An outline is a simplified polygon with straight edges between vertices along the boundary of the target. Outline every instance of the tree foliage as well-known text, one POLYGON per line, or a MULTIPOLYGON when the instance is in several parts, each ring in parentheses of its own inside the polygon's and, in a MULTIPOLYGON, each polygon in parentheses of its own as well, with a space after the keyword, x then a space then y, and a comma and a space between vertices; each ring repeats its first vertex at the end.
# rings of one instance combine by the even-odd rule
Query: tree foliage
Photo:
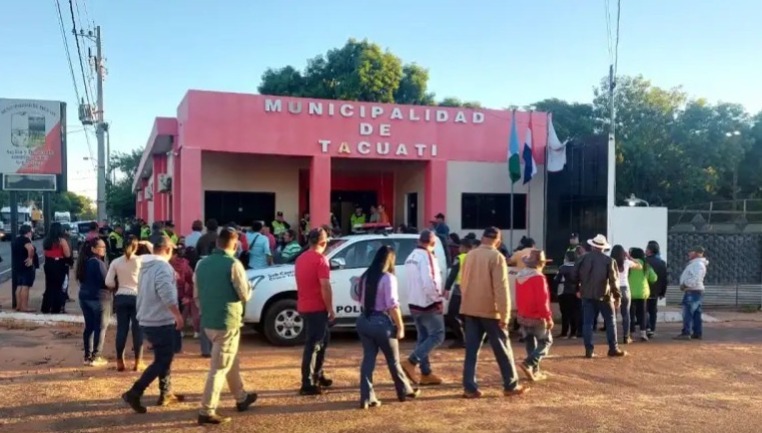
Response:
MULTIPOLYGON (((706 100, 690 98, 681 88, 663 89, 641 76, 620 76, 617 81, 615 94, 616 126, 617 195, 619 201, 633 193, 653 204, 676 208, 716 200, 731 200, 735 194, 739 198, 762 198, 762 114, 751 117, 740 105, 727 103, 709 104, 706 100)), ((345 45, 310 59, 303 71, 291 66, 265 70, 259 88, 261 94, 373 102, 479 108, 479 102, 466 102, 453 96, 436 101, 434 94, 428 90, 429 70, 414 63, 404 64, 400 58, 371 42, 350 39, 345 45)), ((608 134, 611 109, 608 96, 608 80, 604 79, 594 90, 591 103, 565 101, 554 98, 541 100, 523 109, 554 113, 554 125, 559 137, 581 144, 589 142, 591 137, 603 138, 608 134)), ((514 104, 508 109, 518 109, 514 104)))
POLYGON ((135 217, 136 212, 136 201, 135 196, 132 191, 132 184, 142 156, 142 149, 134 149, 128 153, 116 152, 110 156, 109 175, 106 185, 107 201, 107 211, 111 218, 118 219, 123 219, 135 217))
MULTIPOLYGON (((356 101, 421 105, 436 105, 434 94, 428 91, 429 71, 414 63, 404 65, 400 58, 376 44, 365 40, 349 39, 343 47, 330 50, 324 55, 319 55, 307 61, 307 65, 303 72, 289 65, 279 68, 269 68, 263 73, 258 90, 261 94, 280 96, 287 96, 356 101)), ((448 106, 479 107, 477 102, 464 103, 454 98, 446 98, 441 105, 448 106)))
MULTIPOLYGON (((621 200, 633 193, 653 204, 676 208, 716 200, 730 200, 733 196, 733 176, 737 169, 737 198, 762 198, 762 112, 752 119, 741 105, 727 103, 709 104, 706 100, 689 98, 680 88, 666 89, 659 88, 641 76, 618 78, 615 95, 617 162, 617 199, 621 200)), ((610 123, 610 105, 608 95, 608 80, 604 79, 594 91, 592 104, 572 103, 557 99, 546 99, 524 108, 553 113, 554 127, 561 138, 572 138, 580 144, 595 136, 606 137, 610 123)))
MULTIPOLYGON (((77 218, 86 220, 95 218, 95 208, 92 201, 89 197, 68 191, 51 194, 51 212, 70 212, 72 218, 77 218)), ((38 207, 43 205, 43 192, 19 192, 19 206, 25 206, 30 202, 34 202, 38 207)), ((9 206, 10 200, 9 193, 3 190, 0 194, 0 207, 9 206)))

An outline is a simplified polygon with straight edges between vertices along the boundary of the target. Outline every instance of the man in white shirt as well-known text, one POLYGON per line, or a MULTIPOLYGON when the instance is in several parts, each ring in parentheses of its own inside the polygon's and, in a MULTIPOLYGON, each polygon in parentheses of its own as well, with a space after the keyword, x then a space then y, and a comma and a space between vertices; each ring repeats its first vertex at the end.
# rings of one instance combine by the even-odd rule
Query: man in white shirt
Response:
POLYGON ((432 230, 424 230, 419 237, 418 247, 412 251, 405 261, 406 283, 407 296, 410 310, 414 320, 417 333, 417 340, 415 348, 408 358, 402 362, 402 368, 411 381, 424 385, 438 385, 442 383, 441 378, 433 374, 429 360, 429 354, 444 341, 445 337, 443 285, 438 261, 433 252, 437 237, 432 230), (421 373, 419 378, 417 370, 418 366, 421 373))

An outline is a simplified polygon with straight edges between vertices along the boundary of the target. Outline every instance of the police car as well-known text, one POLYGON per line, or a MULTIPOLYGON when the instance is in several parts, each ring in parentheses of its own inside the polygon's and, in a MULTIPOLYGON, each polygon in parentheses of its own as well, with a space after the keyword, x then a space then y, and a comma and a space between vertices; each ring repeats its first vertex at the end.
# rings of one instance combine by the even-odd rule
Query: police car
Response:
MULTIPOLYGON (((404 287, 405 274, 404 263, 407 257, 417 245, 418 234, 399 234, 374 230, 370 232, 362 232, 329 240, 325 253, 331 268, 330 280, 333 292, 333 301, 336 317, 336 328, 353 328, 357 317, 361 312, 361 306, 352 299, 350 294, 353 279, 358 277, 367 269, 380 246, 387 245, 393 247, 396 253, 396 274, 400 282, 400 287, 404 287)), ((257 270, 248 270, 247 274, 253 288, 252 296, 246 306, 244 321, 254 326, 270 343, 280 346, 289 346, 303 343, 304 335, 304 322, 297 311, 296 304, 297 295, 293 264, 285 264, 257 270)), ((434 254, 439 262, 439 267, 442 273, 442 281, 445 281, 448 268, 446 254, 441 243, 437 242, 434 254)), ((400 289, 400 299, 403 316, 410 316, 404 291, 400 289)))

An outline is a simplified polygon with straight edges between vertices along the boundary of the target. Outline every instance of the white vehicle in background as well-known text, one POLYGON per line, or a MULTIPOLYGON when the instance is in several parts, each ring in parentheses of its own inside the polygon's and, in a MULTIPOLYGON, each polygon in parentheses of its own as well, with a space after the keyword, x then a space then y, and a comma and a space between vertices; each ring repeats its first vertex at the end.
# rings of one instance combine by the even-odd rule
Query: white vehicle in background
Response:
MULTIPOLYGON (((11 217, 10 206, 0 208, 0 222, 2 222, 2 234, 3 232, 2 240, 10 241, 11 233, 12 233, 10 221, 11 217)), ((32 208, 19 206, 17 207, 18 223, 19 227, 26 224, 32 226, 32 208)))
MULTIPOLYGON (((404 263, 407 257, 417 245, 418 234, 358 234, 331 239, 325 252, 331 267, 331 283, 337 328, 354 328, 356 319, 361 312, 361 306, 352 299, 350 292, 353 278, 358 277, 367 269, 380 246, 385 245, 392 246, 396 253, 396 274, 400 282, 400 287, 404 287, 405 274, 404 263)), ((254 326, 270 343, 280 346, 300 345, 304 339, 304 323, 297 311, 297 298, 293 264, 284 264, 258 270, 248 270, 247 275, 254 289, 252 297, 245 307, 244 321, 254 326)), ((445 252, 441 243, 437 242, 435 252, 442 274, 442 282, 446 279, 448 267, 445 252)), ((404 290, 400 290, 400 300, 403 318, 410 315, 404 290)))
POLYGON ((56 211, 55 213, 54 211, 54 220, 55 222, 59 222, 63 224, 71 223, 71 216, 70 212, 60 212, 56 211))

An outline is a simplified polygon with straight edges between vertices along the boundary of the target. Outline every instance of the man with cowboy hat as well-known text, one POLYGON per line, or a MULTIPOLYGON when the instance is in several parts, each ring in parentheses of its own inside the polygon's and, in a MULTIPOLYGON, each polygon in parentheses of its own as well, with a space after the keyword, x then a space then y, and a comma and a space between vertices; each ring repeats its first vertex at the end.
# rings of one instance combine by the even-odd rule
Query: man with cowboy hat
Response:
POLYGON ((594 238, 587 241, 592 248, 591 252, 581 257, 578 262, 573 273, 576 280, 580 282, 583 313, 583 336, 586 353, 586 358, 594 358, 593 331, 593 324, 596 314, 596 310, 600 312, 606 328, 607 339, 609 347, 608 356, 613 357, 623 357, 627 353, 618 348, 614 310, 619 307, 621 300, 621 293, 619 287, 619 273, 614 260, 603 252, 611 248, 604 235, 600 234, 594 238))

